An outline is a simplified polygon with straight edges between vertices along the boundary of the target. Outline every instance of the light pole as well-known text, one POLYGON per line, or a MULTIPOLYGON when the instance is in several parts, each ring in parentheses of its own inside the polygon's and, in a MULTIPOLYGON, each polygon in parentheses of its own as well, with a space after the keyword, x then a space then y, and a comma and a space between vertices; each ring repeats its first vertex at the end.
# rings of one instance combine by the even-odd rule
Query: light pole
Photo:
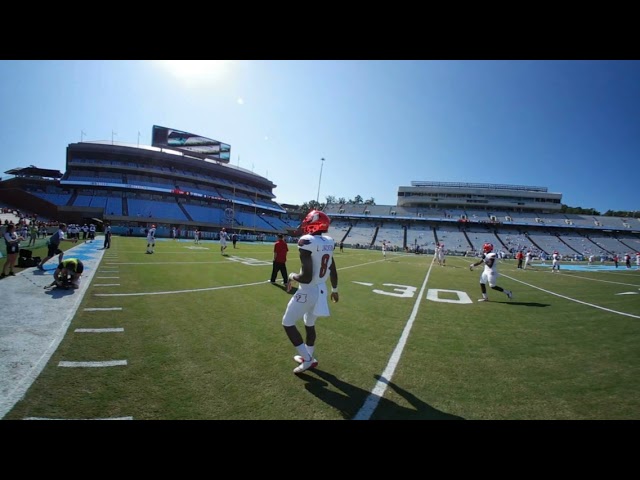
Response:
POLYGON ((112 146, 114 142, 114 135, 117 135, 117 132, 114 132, 112 129, 112 146))
POLYGON ((317 194, 316 203, 319 203, 319 196, 321 183, 323 167, 325 160, 324 158, 321 158, 321 169, 319 179, 318 191, 317 194))

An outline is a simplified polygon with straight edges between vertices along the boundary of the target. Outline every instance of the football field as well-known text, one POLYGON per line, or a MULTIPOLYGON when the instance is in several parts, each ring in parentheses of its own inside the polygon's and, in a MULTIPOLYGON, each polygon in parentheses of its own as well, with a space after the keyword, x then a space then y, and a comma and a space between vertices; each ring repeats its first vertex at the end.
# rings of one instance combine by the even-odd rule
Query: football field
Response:
MULTIPOLYGON (((136 419, 638 419, 640 412, 640 270, 620 268, 614 271, 563 270, 560 274, 550 274, 550 265, 518 270, 514 260, 498 264, 498 285, 514 291, 514 299, 489 289, 490 302, 478 303, 481 267, 469 271, 470 258, 448 257, 444 268, 433 262, 431 255, 396 254, 352 249, 334 253, 339 276, 340 303, 330 304, 331 316, 317 319, 316 368, 299 375, 293 374, 295 350, 284 333, 281 320, 291 295, 285 291, 281 277, 276 285, 269 283, 273 245, 244 243, 234 250, 230 241, 223 256, 217 242, 158 241, 154 255, 145 255, 146 239, 115 236, 61 344, 23 399, 4 418, 9 419, 40 418, 71 419, 116 418, 136 419)), ((289 244, 288 271, 299 271, 298 246, 289 244)))

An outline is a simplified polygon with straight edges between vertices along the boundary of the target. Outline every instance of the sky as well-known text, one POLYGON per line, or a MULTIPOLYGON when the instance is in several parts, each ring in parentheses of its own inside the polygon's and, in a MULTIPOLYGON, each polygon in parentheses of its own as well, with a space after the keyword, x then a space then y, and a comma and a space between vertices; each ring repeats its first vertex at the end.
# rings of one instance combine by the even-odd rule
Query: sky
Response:
POLYGON ((274 181, 276 202, 301 204, 318 196, 374 198, 377 205, 396 205, 398 188, 415 180, 494 183, 548 187, 549 191, 563 193, 563 204, 601 210, 640 210, 637 171, 640 166, 640 61, 161 61, 0 61, 0 171, 31 165, 65 171, 66 145, 79 141, 84 130, 84 141, 112 140, 131 143, 151 144, 152 125, 165 126, 212 138, 231 145, 231 162, 274 181))

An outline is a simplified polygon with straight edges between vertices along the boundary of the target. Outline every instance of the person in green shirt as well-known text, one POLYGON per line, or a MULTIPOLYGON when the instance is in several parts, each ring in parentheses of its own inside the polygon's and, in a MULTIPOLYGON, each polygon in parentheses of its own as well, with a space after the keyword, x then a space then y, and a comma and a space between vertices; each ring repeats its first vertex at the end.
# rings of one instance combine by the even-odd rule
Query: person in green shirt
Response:
POLYGON ((28 245, 28 247, 35 246, 38 234, 38 228, 36 224, 32 221, 30 225, 29 231, 30 237, 28 245))
POLYGON ((55 286, 66 289, 72 288, 77 290, 79 287, 79 283, 84 267, 82 261, 77 258, 68 258, 59 263, 59 264, 53 275, 55 280, 45 288, 51 288, 55 286))

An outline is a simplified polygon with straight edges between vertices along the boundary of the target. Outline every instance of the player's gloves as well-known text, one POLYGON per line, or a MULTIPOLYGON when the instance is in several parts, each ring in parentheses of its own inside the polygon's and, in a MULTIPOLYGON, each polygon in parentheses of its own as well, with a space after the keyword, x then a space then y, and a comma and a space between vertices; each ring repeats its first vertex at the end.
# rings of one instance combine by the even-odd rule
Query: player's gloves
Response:
POLYGON ((474 266, 474 264, 470 264, 470 268, 469 266, 470 270, 473 270, 474 266))

